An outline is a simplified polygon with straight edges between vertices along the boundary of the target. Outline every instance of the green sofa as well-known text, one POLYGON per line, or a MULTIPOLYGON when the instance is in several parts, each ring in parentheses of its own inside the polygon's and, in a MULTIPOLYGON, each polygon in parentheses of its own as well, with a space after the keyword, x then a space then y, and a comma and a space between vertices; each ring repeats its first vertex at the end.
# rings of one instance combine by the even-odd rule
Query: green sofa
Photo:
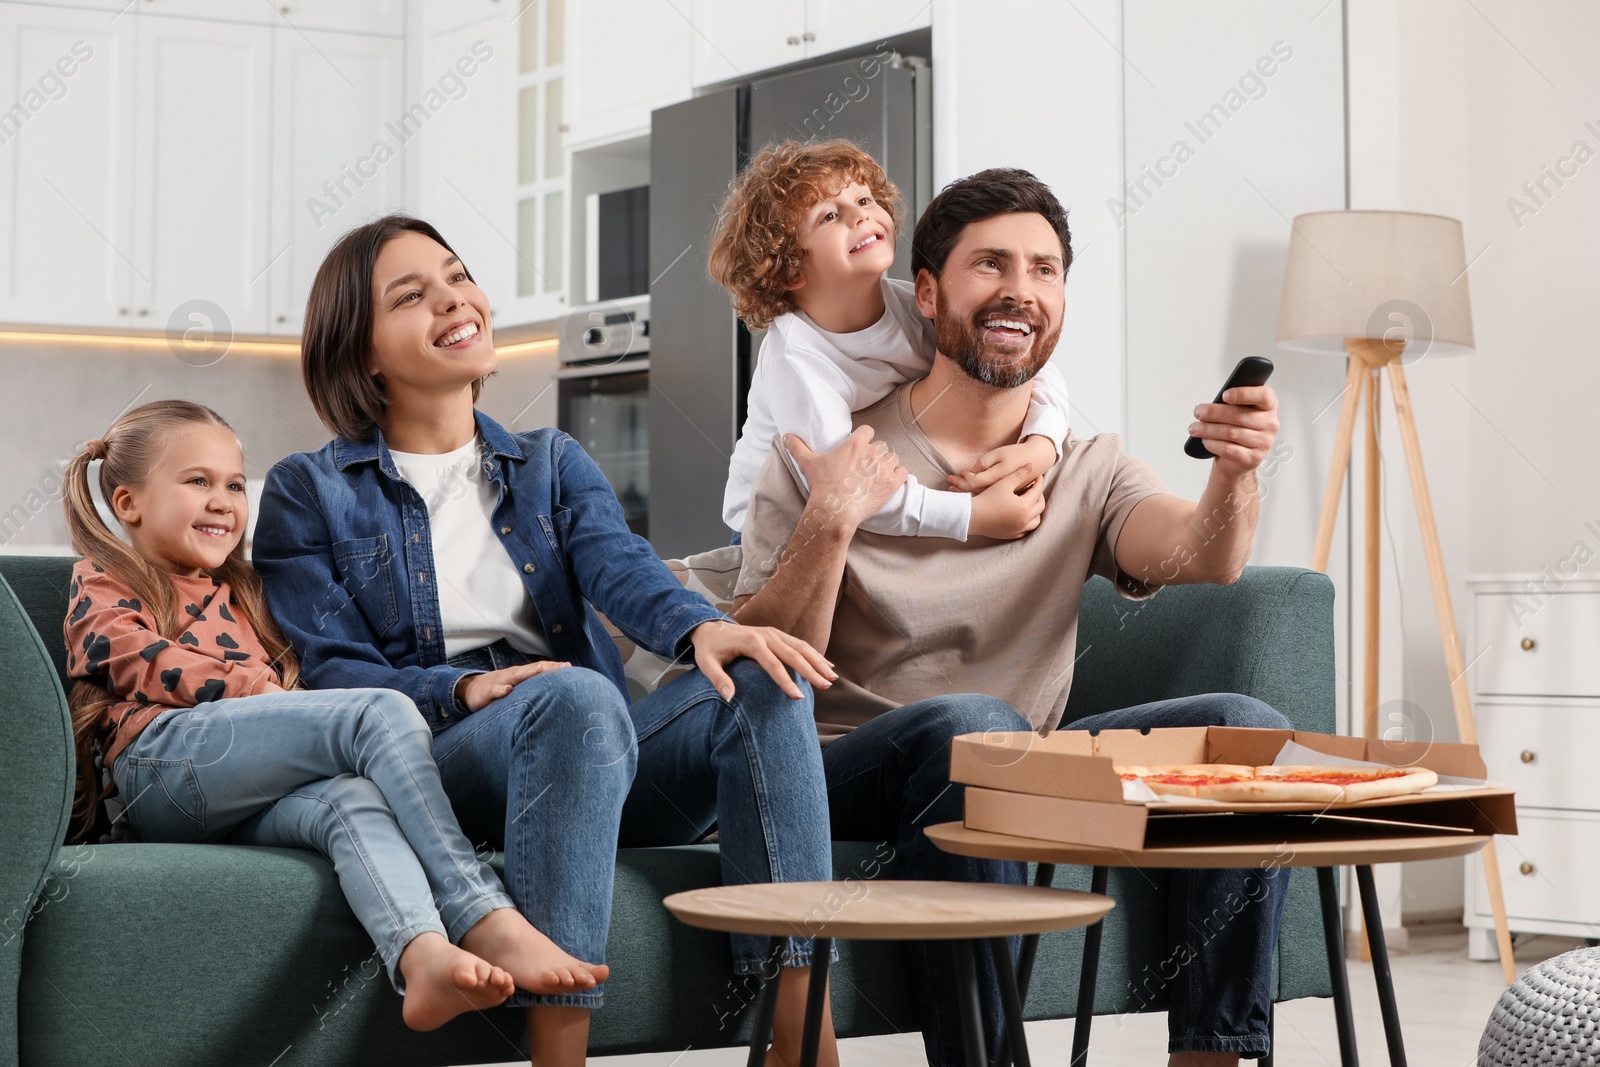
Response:
MULTIPOLYGON (((0 556, 0 692, 5 692, 5 743, 0 746, 0 803, 5 829, 0 859, 0 1027, 0 1067, 239 1065, 456 1064, 526 1060, 522 1013, 506 1009, 465 1016, 432 1033, 410 1033, 368 939, 346 905, 329 864, 313 852, 220 845, 117 844, 63 847, 74 775, 64 688, 62 625, 71 558, 0 556)), ((1088 583, 1081 608, 1079 667, 1065 718, 1186 694, 1229 690, 1257 696, 1281 710, 1301 729, 1330 732, 1334 726, 1333 588, 1325 575, 1293 568, 1251 568, 1232 586, 1173 587, 1141 605, 1121 600, 1103 578, 1088 583)), ((607 1006, 595 1014, 590 1050, 599 1055, 739 1044, 750 1025, 754 986, 732 978, 724 939, 676 923, 659 904, 666 894, 719 881, 714 846, 623 850, 617 862, 607 1006)), ((1164 1007, 1137 996, 1145 971, 1165 958, 1163 904, 1142 875, 1113 870, 1109 890, 1118 905, 1107 921, 1097 991, 1098 1014, 1164 1007)), ((833 985, 835 1020, 842 1038, 917 1030, 903 955, 893 943, 843 943, 833 985)), ((1313 871, 1296 869, 1272 984, 1276 1001, 1330 994, 1313 871)), ((1044 938, 1027 1009, 1028 1018, 1067 1018, 1075 1005, 1082 930, 1044 938)), ((837 841, 834 864, 839 878, 870 876, 888 846, 837 841)), ((1088 870, 1062 867, 1056 885, 1086 889, 1088 870)))

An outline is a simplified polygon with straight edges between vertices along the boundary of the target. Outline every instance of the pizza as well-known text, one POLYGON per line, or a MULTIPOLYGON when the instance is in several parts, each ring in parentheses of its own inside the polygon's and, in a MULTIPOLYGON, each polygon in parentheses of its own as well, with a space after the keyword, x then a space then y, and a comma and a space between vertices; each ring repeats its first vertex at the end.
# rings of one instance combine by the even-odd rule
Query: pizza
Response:
POLYGON ((1141 780, 1158 795, 1169 795, 1227 802, 1293 802, 1346 803, 1416 793, 1437 784, 1437 774, 1424 768, 1337 766, 1252 766, 1217 764, 1180 764, 1159 766, 1118 765, 1113 768, 1122 780, 1141 780))

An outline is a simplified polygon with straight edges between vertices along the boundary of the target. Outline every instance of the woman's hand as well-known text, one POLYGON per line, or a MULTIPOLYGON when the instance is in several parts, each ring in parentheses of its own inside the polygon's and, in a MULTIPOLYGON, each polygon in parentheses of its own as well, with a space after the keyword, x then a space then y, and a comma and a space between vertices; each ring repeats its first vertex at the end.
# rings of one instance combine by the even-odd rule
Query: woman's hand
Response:
POLYGON ((690 634, 695 653, 696 664, 725 700, 734 696, 735 685, 723 666, 740 656, 747 656, 760 664, 787 695, 798 700, 802 695, 785 667, 792 667, 816 687, 829 688, 837 675, 829 661, 809 643, 773 627, 740 625, 719 620, 711 620, 696 627, 690 634))
POLYGON ((469 712, 476 712, 488 704, 509 694, 518 683, 540 674, 570 666, 570 662, 546 660, 497 670, 472 674, 462 678, 455 687, 455 696, 459 704, 467 708, 469 712))

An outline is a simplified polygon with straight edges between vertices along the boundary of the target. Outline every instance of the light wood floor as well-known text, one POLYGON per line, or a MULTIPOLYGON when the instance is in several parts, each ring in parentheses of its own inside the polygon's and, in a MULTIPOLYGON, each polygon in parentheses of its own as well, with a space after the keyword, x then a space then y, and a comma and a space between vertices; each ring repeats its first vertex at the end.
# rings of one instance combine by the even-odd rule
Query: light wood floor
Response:
MULTIPOLYGON (((1412 927, 1409 952, 1391 959, 1409 1064, 1413 1067, 1469 1067, 1476 1062, 1477 1044, 1492 1007, 1504 989, 1498 963, 1467 960, 1465 932, 1461 927, 1412 927)), ((1309 999, 1277 1005, 1277 1064, 1281 1067, 1338 1067, 1337 1038, 1329 999, 1309 999)), ((1093 1067, 1147 1067, 1166 1063, 1166 1021, 1164 1013, 1121 1017, 1096 1017, 1089 1059, 1093 1067)), ((1371 964, 1350 961, 1350 976, 1361 1063, 1375 1065, 1388 1062, 1371 964)), ((906 1034, 841 1042, 843 1067, 921 1067, 925 1062, 920 1035, 906 1034)), ((684 1052, 604 1058, 593 1062, 604 1067, 734 1067, 745 1064, 747 1052, 741 1049, 690 1050, 684 1052)), ((1028 1024, 1028 1040, 1033 1062, 1040 1067, 1060 1067, 1067 1063, 1073 1023, 1066 1020, 1028 1024)), ((1523 968, 1582 944, 1568 939, 1532 936, 1519 940, 1515 958, 1523 968)))

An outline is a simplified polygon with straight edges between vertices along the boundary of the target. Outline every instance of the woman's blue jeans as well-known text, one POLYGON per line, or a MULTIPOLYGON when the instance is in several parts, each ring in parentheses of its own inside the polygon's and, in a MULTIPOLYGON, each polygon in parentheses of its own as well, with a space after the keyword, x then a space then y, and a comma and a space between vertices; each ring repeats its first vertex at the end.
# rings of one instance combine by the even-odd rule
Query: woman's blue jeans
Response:
MULTIPOLYGON (((799 680, 803 699, 789 699, 755 662, 742 658, 727 666, 737 692, 725 702, 698 670, 689 671, 628 707, 617 688, 599 673, 581 667, 564 667, 526 680, 508 695, 435 734, 435 756, 462 825, 473 841, 505 842, 507 887, 527 917, 565 950, 586 961, 602 963, 609 922, 616 848, 691 844, 716 825, 725 883, 828 880, 832 873, 826 802, 809 686, 799 680)), ((530 661, 503 641, 451 659, 452 665, 490 671, 530 661)), ((740 974, 760 973, 767 959, 767 938, 737 935, 732 938, 735 967, 740 974)), ((525 1001, 596 1007, 604 996, 600 989, 525 1001)), ((810 940, 791 940, 783 965, 804 966, 810 962, 810 940)))
MULTIPOLYGON (((434 734, 433 749, 445 790, 470 841, 503 847, 506 888, 526 919, 564 950, 584 962, 603 963, 611 911, 618 829, 623 803, 635 776, 636 750, 633 726, 620 693, 605 676, 583 667, 564 667, 519 682, 508 695, 446 725, 434 734)), ((529 662, 528 657, 502 641, 451 658, 452 666, 489 671, 529 662)), ((534 994, 519 990, 505 1004, 598 1008, 604 1001, 603 983, 592 989, 559 994, 534 994)))
POLYGON ((406 945, 419 934, 433 930, 455 942, 491 910, 513 905, 493 870, 478 858, 460 830, 431 755, 429 727, 408 696, 389 689, 334 689, 275 693, 218 700, 157 715, 113 763, 113 774, 133 830, 142 840, 181 843, 230 841, 240 844, 315 849, 331 861, 350 906, 375 943, 397 991, 405 992, 397 961, 406 945))

